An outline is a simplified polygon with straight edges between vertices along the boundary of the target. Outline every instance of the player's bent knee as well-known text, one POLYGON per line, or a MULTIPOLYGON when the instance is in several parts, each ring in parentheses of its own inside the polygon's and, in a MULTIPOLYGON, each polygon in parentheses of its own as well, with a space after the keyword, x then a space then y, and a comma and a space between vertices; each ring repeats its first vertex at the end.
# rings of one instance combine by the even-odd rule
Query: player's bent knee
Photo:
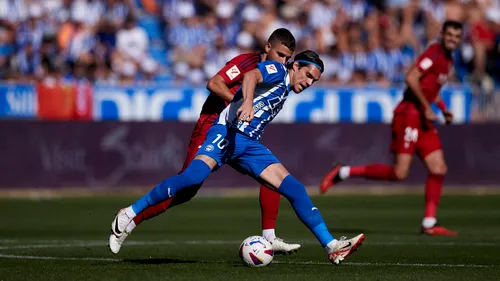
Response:
POLYGON ((191 163, 186 169, 186 170, 178 176, 183 177, 184 181, 184 182, 188 183, 187 186, 194 185, 201 185, 205 179, 209 176, 211 172, 211 168, 204 162, 201 160, 194 159, 191 163))
POLYGON ((200 187, 200 185, 196 185, 198 186, 193 186, 180 190, 173 199, 173 200, 170 206, 172 207, 186 203, 192 199, 194 198, 194 197, 197 193, 200 187))
POLYGON ((429 167, 429 171, 431 174, 438 175, 442 175, 442 176, 446 175, 447 171, 447 167, 446 164, 442 163, 444 164, 440 164, 434 165, 429 167))
POLYGON ((405 168, 398 168, 396 167, 394 171, 395 175, 397 180, 403 180, 407 178, 409 174, 409 169, 405 168))

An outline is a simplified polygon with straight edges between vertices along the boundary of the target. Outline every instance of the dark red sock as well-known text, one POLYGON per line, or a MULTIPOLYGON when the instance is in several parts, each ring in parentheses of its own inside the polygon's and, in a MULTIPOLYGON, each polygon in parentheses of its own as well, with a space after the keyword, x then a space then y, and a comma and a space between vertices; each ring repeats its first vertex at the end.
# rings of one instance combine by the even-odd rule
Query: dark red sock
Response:
POLYGON ((138 225, 144 221, 152 218, 166 211, 169 207, 174 197, 173 197, 164 201, 153 206, 149 207, 140 213, 135 216, 133 220, 136 225, 138 225))
POLYGON ((280 194, 262 185, 260 188, 260 192, 259 197, 261 209, 262 221, 262 229, 275 229, 276 221, 278 214, 280 202, 280 194))
POLYGON ((365 166, 356 166, 350 167, 350 177, 363 177, 368 179, 383 180, 393 181, 397 180, 393 167, 389 165, 383 164, 373 164, 365 166))
POLYGON ((427 180, 425 190, 425 210, 424 217, 436 217, 437 210, 440 200, 442 192, 442 188, 444 180, 444 175, 439 175, 429 174, 427 180))

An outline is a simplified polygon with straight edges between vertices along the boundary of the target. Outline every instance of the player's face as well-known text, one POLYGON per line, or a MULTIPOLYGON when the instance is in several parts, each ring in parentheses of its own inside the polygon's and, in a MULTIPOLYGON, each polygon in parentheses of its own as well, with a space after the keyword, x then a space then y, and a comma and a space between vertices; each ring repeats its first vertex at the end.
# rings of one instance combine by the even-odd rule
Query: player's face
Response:
POLYGON ((284 45, 280 43, 271 43, 269 42, 266 44, 267 60, 271 60, 279 62, 286 65, 287 61, 291 58, 293 52, 287 47, 284 45))
POLYGON ((463 30, 450 27, 448 27, 444 32, 442 35, 443 37, 443 41, 444 45, 447 50, 452 51, 456 49, 459 45, 461 40, 462 31, 463 30))
POLYGON ((296 61, 293 66, 295 72, 293 77, 292 88, 294 92, 298 94, 304 90, 309 87, 315 82, 319 80, 321 75, 321 71, 317 67, 313 65, 309 65, 305 66, 299 68, 299 65, 296 61))

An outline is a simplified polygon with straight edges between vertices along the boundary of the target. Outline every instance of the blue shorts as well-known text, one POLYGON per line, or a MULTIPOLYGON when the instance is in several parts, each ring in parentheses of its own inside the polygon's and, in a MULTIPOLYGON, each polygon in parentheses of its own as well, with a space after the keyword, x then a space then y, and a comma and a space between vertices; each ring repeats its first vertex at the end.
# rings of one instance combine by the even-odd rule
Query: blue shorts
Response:
POLYGON ((207 133, 206 139, 198 151, 197 155, 205 155, 214 159, 217 163, 217 169, 226 164, 243 174, 248 174, 254 178, 258 178, 264 169, 270 165, 281 162, 272 153, 272 152, 258 141, 247 136, 235 129, 229 128, 225 125, 214 124, 207 133))

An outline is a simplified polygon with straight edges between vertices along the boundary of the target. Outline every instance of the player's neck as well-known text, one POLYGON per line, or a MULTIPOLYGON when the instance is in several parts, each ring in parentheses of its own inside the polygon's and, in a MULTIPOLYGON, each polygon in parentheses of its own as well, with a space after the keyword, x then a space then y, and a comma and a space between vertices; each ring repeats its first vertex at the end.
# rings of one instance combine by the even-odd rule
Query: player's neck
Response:
POLYGON ((294 77, 295 71, 293 67, 287 69, 289 77, 290 84, 294 84, 291 82, 294 81, 294 77))
POLYGON ((263 62, 267 60, 267 54, 262 52, 260 53, 261 61, 259 62, 263 62))
POLYGON ((446 57, 449 58, 452 56, 452 51, 448 50, 445 46, 443 41, 440 41, 440 46, 442 49, 446 57))

